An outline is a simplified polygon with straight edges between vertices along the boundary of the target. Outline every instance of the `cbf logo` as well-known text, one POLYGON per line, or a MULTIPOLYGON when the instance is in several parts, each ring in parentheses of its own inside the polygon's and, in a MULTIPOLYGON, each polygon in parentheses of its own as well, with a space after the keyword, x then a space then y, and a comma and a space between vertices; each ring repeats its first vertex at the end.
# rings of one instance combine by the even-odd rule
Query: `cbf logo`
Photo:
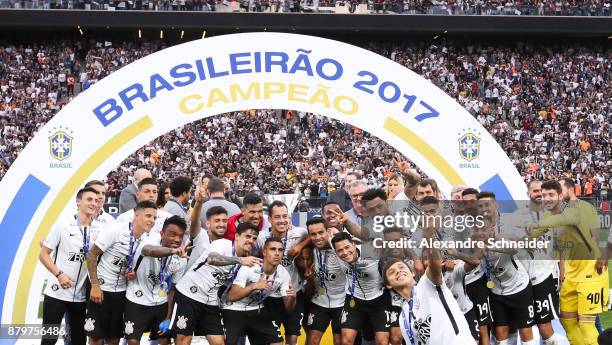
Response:
MULTIPOLYGON (((458 133, 459 138, 458 141, 458 145, 460 156, 463 159, 469 162, 473 161, 479 157, 481 146, 480 148, 481 139, 480 134, 477 130, 472 128, 468 128, 463 131, 458 133)), ((471 163, 467 164, 463 163, 458 166, 461 168, 479 168, 479 164, 475 163, 471 163)))
POLYGON ((71 164, 63 161, 68 159, 72 154, 73 142, 73 132, 65 127, 60 126, 58 127, 54 127, 49 133, 49 150, 51 157, 62 163, 57 163, 53 162, 49 164, 51 168, 71 168, 71 164))

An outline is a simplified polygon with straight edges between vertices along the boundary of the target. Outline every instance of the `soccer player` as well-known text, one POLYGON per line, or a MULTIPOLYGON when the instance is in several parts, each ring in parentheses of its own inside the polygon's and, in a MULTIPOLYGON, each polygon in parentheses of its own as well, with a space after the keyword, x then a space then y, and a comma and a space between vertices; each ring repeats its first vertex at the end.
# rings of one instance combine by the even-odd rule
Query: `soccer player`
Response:
MULTIPOLYGON (((557 261, 553 259, 552 248, 553 250, 552 233, 545 233, 538 239, 548 244, 549 250, 543 249, 539 249, 519 252, 521 262, 527 271, 533 288, 535 315, 535 322, 538 327, 539 333, 546 344, 554 344, 555 336, 551 321, 558 318, 559 308, 558 279, 559 272, 557 261)), ((542 192, 541 190, 542 182, 538 180, 532 180, 527 184, 529 201, 519 212, 519 217, 524 220, 525 219, 535 222, 542 218, 544 211, 542 204, 542 192)))
POLYGON ((297 293, 295 307, 290 310, 283 310, 281 313, 281 320, 285 330, 285 334, 288 339, 286 344, 296 345, 299 334, 300 336, 301 324, 304 314, 304 293, 303 291, 304 283, 297 266, 296 259, 308 241, 308 231, 304 228, 292 226, 289 216, 287 207, 282 201, 275 201, 270 204, 268 208, 271 227, 260 232, 258 238, 258 247, 262 249, 267 239, 272 238, 279 240, 283 244, 284 250, 281 264, 289 273, 292 285, 297 293))
MULTIPOLYGON (((150 233, 135 253, 136 261, 134 268, 135 277, 128 281, 124 314, 124 335, 130 345, 139 345, 143 332, 150 332, 150 340, 158 339, 159 323, 170 318, 168 314, 168 302, 172 303, 173 294, 172 285, 178 281, 184 272, 186 265, 186 249, 182 242, 187 226, 183 218, 175 215, 165 220, 160 236, 156 233, 150 233)), ((160 344, 165 345, 169 344, 169 339, 161 338, 160 344)))
POLYGON ((313 275, 310 283, 313 285, 315 293, 310 303, 305 327, 308 335, 308 345, 319 345, 323 336, 331 321, 334 345, 340 345, 341 316, 345 298, 346 276, 339 259, 330 245, 331 234, 323 218, 317 217, 308 220, 307 225, 308 232, 311 242, 314 246, 313 275))
MULTIPOLYGON (((103 207, 105 202, 106 196, 106 188, 105 184, 101 181, 97 180, 91 180, 85 184, 85 188, 91 187, 96 191, 97 195, 96 206, 96 214, 93 220, 97 222, 102 226, 110 225, 116 222, 115 218, 106 212, 104 211, 103 207)), ((95 240, 95 238, 92 239, 95 240)))
POLYGON ((236 345, 241 337, 247 335, 251 344, 259 344, 282 345, 283 341, 280 330, 280 322, 282 310, 288 311, 294 308, 296 300, 296 293, 291 284, 291 279, 288 273, 281 264, 284 254, 284 245, 278 238, 268 238, 264 244, 263 249, 263 264, 240 268, 236 277, 229 289, 228 299, 229 303, 224 306, 223 314, 226 330, 226 345, 236 345), (281 303, 272 303, 263 308, 268 299, 280 299, 281 303))
POLYGON ((242 223, 250 223, 257 227, 258 231, 269 228, 270 225, 265 218, 263 212, 263 204, 261 198, 256 193, 249 193, 242 199, 243 206, 241 209, 241 213, 234 215, 228 218, 227 230, 223 237, 229 240, 234 240, 235 235, 238 225, 242 223))
POLYGON ((134 218, 132 223, 117 223, 106 229, 98 236, 87 256, 87 262, 89 277, 91 284, 90 299, 87 305, 87 317, 84 324, 85 331, 90 338, 89 345, 102 345, 104 340, 111 345, 117 345, 123 333, 123 315, 125 300, 125 293, 127 286, 127 279, 134 279, 135 275, 134 270, 137 258, 135 254, 143 240, 154 225, 157 209, 155 202, 151 201, 140 201, 134 210, 134 218))
MULTIPOLYGON (((410 270, 409 266, 401 259, 392 259, 386 262, 381 271, 384 283, 388 288, 392 289, 403 298, 402 311, 399 318, 400 327, 406 344, 423 344, 434 345, 459 344, 475 344, 470 331, 468 324, 450 290, 444 283, 442 272, 440 253, 438 249, 432 248, 428 258, 428 264, 425 274, 415 286, 414 274, 410 270)), ((426 231, 425 238, 436 238, 434 231, 426 231)))
MULTIPOLYGON (((69 326, 71 330, 71 340, 73 345, 84 345, 86 340, 83 328, 86 311, 86 298, 85 284, 87 273, 83 264, 91 243, 90 238, 93 229, 99 226, 91 221, 95 217, 97 206, 97 191, 92 188, 85 188, 78 191, 76 196, 77 214, 66 221, 56 224, 43 242, 39 256, 40 261, 55 278, 48 280, 44 293, 43 312, 43 325, 59 325, 66 312, 69 317, 69 326), (54 258, 50 257, 54 252, 54 258)), ((57 339, 42 339, 40 344, 51 345, 57 343, 57 339)))
POLYGON ((346 275, 346 284, 345 289, 346 295, 343 310, 341 316, 341 344, 346 345, 353 345, 358 332, 367 326, 368 330, 372 331, 377 345, 389 345, 389 326, 390 299, 382 284, 382 280, 378 268, 378 260, 361 257, 350 235, 343 232, 335 235, 332 239, 332 245, 337 255, 342 261, 342 265, 346 275))
POLYGON ((186 222, 188 219, 188 212, 189 208, 188 203, 191 197, 192 187, 192 181, 190 178, 183 176, 178 176, 172 180, 169 187, 172 195, 172 198, 166 203, 163 210, 172 215, 176 215, 182 217, 186 222))
POLYGON ((191 220, 189 227, 189 231, 191 239, 192 249, 188 263, 188 268, 192 266, 209 247, 211 242, 222 238, 227 230, 227 223, 228 215, 226 209, 220 206, 214 206, 207 209, 205 217, 206 217, 205 228, 202 229, 200 220, 205 198, 207 194, 204 187, 201 185, 196 188, 195 203, 190 216, 191 220))
POLYGON ((555 231, 557 247, 564 262, 563 282, 561 287, 560 298, 561 322, 572 345, 593 345, 597 343, 598 332, 595 326, 596 315, 607 310, 607 304, 609 300, 608 279, 608 270, 602 270, 600 274, 595 267, 596 260, 600 258, 599 248, 591 236, 591 231, 597 220, 591 210, 577 203, 567 205, 563 203, 562 186, 558 181, 547 181, 542 184, 542 195, 546 212, 540 220, 528 226, 527 231, 530 237, 539 237, 551 229, 555 231))
MULTIPOLYGON (((511 329, 517 329, 523 345, 535 345, 536 343, 533 337, 532 328, 535 316, 533 304, 533 293, 528 274, 521 264, 514 259, 517 250, 506 248, 499 249, 487 246, 492 240, 496 241, 501 239, 501 235, 496 234, 496 229, 490 218, 484 217, 482 223, 475 225, 473 239, 484 242, 487 247, 474 249, 474 257, 481 260, 484 267, 484 275, 487 280, 487 286, 490 290, 491 308, 493 319, 494 334, 497 340, 497 344, 504 345, 510 344, 509 340, 511 329)), ((465 262, 465 271, 468 272, 477 267, 470 262, 465 262)))
POLYGON ((234 280, 241 266, 252 266, 260 263, 261 259, 250 256, 252 247, 256 241, 259 229, 251 223, 243 223, 238 226, 233 242, 226 239, 220 239, 212 242, 209 248, 184 275, 176 285, 176 290, 170 327, 176 336, 175 345, 190 345, 193 335, 205 335, 211 345, 225 344, 220 305, 227 295, 219 292, 221 287, 234 280))
MULTIPOLYGON (((146 201, 150 201, 156 204, 158 190, 157 183, 155 179, 151 178, 145 178, 140 181, 138 185, 138 189, 136 193, 136 197, 139 202, 146 201)), ((164 222, 171 215, 163 210, 158 210, 156 216, 155 223, 152 229, 152 231, 160 233, 164 222)), ((122 223, 127 223, 132 222, 134 215, 134 208, 126 211, 117 217, 117 222, 122 223)))

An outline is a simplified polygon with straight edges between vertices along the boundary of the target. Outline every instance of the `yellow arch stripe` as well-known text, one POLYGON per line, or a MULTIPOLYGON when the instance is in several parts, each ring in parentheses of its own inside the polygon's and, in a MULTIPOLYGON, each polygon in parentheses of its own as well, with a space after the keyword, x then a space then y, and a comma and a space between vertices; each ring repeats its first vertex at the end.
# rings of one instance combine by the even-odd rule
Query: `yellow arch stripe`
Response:
POLYGON ((461 177, 443 157, 438 152, 419 136, 408 128, 391 117, 388 117, 385 122, 383 127, 394 134, 419 152, 426 159, 444 176, 451 186, 461 185, 465 185, 464 181, 461 177))
POLYGON ((86 180, 104 161, 120 148, 143 132, 153 127, 153 124, 149 116, 145 116, 121 131, 105 143, 87 159, 62 188, 53 201, 43 217, 39 227, 29 248, 22 267, 18 282, 13 310, 13 323, 22 324, 25 322, 25 317, 28 297, 35 267, 38 260, 39 242, 43 240, 57 220, 60 214, 67 204, 86 181, 86 180))

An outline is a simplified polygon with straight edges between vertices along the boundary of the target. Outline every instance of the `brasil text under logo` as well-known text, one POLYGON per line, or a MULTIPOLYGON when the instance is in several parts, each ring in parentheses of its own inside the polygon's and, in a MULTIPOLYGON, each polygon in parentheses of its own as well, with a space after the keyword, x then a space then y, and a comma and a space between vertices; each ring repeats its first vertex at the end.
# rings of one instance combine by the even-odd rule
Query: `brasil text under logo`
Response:
POLYGON ((59 161, 62 161, 70 157, 72 153, 72 147, 73 137, 69 134, 67 129, 61 128, 49 136, 49 142, 50 156, 59 161))

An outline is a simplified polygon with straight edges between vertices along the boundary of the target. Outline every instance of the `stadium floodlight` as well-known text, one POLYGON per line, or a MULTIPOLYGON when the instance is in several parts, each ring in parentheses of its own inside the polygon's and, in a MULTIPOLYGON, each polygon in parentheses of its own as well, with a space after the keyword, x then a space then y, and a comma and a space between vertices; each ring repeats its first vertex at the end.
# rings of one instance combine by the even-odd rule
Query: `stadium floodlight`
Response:
POLYGON ((181 34, 180 38, 183 39, 184 35, 184 30, 181 30, 181 34))
POLYGON ((80 26, 77 26, 78 30, 79 30, 80 34, 84 36, 83 30, 82 30, 80 26))
POLYGON ((164 34, 163 30, 164 29, 160 30, 160 39, 163 39, 164 34))
POLYGON ((204 30, 202 35, 202 39, 204 39, 206 35, 206 30, 204 30))
POLYGON ((142 33, 140 29, 138 31, 138 37, 139 39, 142 38, 142 33))

